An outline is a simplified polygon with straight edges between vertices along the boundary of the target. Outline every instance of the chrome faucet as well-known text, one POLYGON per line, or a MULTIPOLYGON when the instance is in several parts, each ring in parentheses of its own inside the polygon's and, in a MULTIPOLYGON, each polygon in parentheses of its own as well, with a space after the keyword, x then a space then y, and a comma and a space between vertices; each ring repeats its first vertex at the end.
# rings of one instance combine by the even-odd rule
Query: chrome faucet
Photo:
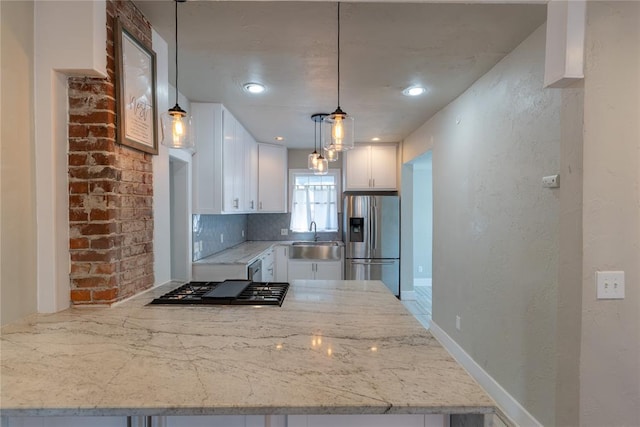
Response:
POLYGON ((309 231, 311 232, 313 227, 314 235, 314 241, 317 241, 318 237, 317 230, 317 225, 315 221, 311 221, 310 225, 309 226, 309 231))

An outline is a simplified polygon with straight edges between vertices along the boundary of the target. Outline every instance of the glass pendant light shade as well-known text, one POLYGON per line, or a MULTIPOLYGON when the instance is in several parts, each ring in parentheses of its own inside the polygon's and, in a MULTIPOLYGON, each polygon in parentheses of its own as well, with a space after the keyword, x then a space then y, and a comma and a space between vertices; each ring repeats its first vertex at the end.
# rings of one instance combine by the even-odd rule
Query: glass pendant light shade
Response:
POLYGON ((314 175, 326 175, 328 172, 328 163, 327 159, 320 155, 317 160, 317 166, 315 170, 314 171, 314 175))
POLYGON ((337 86, 337 97, 338 105, 335 111, 324 118, 323 121, 325 125, 325 138, 323 146, 327 149, 332 149, 335 151, 346 151, 354 148, 354 119, 341 109, 340 104, 340 2, 337 3, 337 8, 337 86))
POLYGON ((325 149, 325 158, 326 158, 328 162, 336 162, 339 158, 339 154, 331 144, 329 148, 325 149))
POLYGON ((169 148, 182 149, 192 149, 194 146, 194 141, 192 133, 192 123, 191 116, 179 106, 178 101, 178 2, 183 2, 186 0, 174 0, 175 4, 175 42, 176 46, 175 63, 176 72, 175 89, 175 97, 176 103, 174 107, 161 114, 161 124, 162 136, 161 143, 169 148))
POLYGON ((325 117, 324 121, 325 127, 325 136, 324 145, 325 149, 332 149, 337 152, 346 151, 354 148, 354 122, 353 118, 344 112, 338 107, 333 113, 325 117))
POLYGON ((161 143, 167 147, 179 149, 189 149, 194 147, 192 135, 192 124, 191 117, 177 104, 174 107, 161 114, 161 124, 162 138, 161 143))
POLYGON ((308 169, 314 170, 318 167, 317 166, 319 155, 314 149, 314 152, 308 155, 308 169))

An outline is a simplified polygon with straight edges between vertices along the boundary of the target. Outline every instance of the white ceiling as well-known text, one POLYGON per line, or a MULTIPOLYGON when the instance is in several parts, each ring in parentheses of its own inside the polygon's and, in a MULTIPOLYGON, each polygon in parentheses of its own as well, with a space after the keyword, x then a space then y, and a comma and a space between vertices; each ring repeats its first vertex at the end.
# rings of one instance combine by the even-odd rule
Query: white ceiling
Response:
MULTIPOLYGON (((356 141, 364 142, 378 136, 383 143, 400 141, 460 94, 546 20, 546 5, 540 4, 341 3, 341 108, 355 118, 356 141), (423 84, 430 92, 417 98, 404 97, 401 92, 406 86, 423 84)), ((337 105, 337 4, 323 1, 306 2, 189 1, 178 5, 179 33, 179 91, 192 101, 223 103, 259 142, 274 142, 274 136, 283 136, 288 147, 312 147, 314 142, 314 124, 309 117, 314 113, 333 111, 337 105), (242 84, 251 81, 262 82, 268 90, 259 96, 243 92, 242 84)), ((169 0, 156 1, 136 0, 137 5, 162 37, 170 44, 170 81, 174 83, 174 2, 169 0)))

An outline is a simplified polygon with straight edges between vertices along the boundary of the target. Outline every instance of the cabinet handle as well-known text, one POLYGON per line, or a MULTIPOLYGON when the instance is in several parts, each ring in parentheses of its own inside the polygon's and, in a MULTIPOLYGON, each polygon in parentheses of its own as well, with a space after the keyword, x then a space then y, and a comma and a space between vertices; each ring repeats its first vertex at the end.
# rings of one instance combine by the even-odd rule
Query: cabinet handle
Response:
POLYGON ((239 200, 240 199, 237 198, 233 199, 233 207, 237 209, 238 207, 239 209, 239 200))
POLYGON ((254 202, 252 199, 250 202, 250 209, 254 209, 254 202))
POLYGON ((375 178, 372 179, 373 184, 372 187, 375 188, 375 178))
POLYGON ((263 206, 262 208, 263 205, 261 201, 259 203, 259 209, 262 210, 263 206))
POLYGON ((369 178, 368 183, 368 187, 371 188, 371 178, 369 178))

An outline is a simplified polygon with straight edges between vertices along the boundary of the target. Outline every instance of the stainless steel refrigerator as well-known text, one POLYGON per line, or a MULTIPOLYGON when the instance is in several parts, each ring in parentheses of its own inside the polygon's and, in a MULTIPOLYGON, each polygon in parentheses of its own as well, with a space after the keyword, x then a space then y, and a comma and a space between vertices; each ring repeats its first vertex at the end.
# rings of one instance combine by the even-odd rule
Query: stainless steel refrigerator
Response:
POLYGON ((344 198, 343 223, 343 240, 345 244, 345 280, 381 280, 398 298, 400 294, 400 218, 399 197, 394 193, 389 195, 346 194, 344 198))

